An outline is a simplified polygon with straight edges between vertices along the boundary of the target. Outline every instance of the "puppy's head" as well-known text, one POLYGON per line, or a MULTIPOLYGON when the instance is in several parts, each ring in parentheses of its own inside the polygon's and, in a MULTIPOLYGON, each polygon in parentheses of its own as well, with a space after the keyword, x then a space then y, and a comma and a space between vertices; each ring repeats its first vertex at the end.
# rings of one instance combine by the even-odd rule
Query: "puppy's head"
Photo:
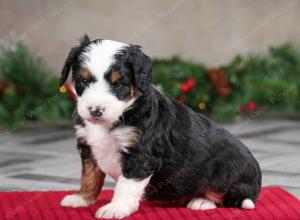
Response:
POLYGON ((129 108, 139 96, 146 95, 152 78, 151 59, 142 52, 140 46, 126 44, 109 40, 95 40, 91 42, 86 34, 81 40, 80 45, 71 49, 62 71, 60 81, 60 87, 66 82, 70 71, 72 71, 72 79, 77 95, 77 112, 84 120, 88 120, 95 123, 100 123, 111 124, 118 120, 125 110, 129 108))

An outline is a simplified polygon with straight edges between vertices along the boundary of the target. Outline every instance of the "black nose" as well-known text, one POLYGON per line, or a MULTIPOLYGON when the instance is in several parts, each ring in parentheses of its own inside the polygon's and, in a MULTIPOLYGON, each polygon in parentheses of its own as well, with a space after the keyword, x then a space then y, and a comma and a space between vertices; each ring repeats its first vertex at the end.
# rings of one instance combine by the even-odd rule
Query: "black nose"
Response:
POLYGON ((90 114, 95 117, 99 117, 103 114, 104 108, 99 107, 101 106, 97 106, 95 107, 89 107, 90 114))

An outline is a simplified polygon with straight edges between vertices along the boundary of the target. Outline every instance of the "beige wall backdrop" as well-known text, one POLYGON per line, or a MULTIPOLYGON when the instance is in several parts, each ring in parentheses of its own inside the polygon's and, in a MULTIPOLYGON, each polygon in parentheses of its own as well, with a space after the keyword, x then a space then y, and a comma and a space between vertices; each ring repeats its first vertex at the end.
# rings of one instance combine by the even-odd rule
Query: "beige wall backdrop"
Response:
POLYGON ((147 54, 153 57, 167 57, 177 54, 184 58, 205 63, 211 66, 215 66, 229 61, 237 53, 246 54, 251 52, 256 53, 264 53, 269 46, 275 46, 288 41, 300 44, 300 0, 159 0, 55 0, 0 0, 0 42, 3 46, 13 39, 23 39, 35 53, 43 57, 55 73, 59 72, 69 49, 76 44, 78 39, 85 33, 89 34, 92 38, 103 38, 142 45, 147 54))

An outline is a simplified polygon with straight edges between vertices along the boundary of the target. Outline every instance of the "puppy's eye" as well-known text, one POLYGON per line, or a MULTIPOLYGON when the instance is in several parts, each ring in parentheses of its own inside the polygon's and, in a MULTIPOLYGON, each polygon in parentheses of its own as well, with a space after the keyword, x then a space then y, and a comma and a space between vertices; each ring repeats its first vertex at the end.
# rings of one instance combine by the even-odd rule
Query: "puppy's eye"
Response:
POLYGON ((122 85, 122 84, 121 80, 120 80, 113 82, 113 86, 116 88, 120 88, 122 85))
POLYGON ((83 79, 80 83, 82 87, 86 87, 88 85, 88 81, 85 79, 83 79))

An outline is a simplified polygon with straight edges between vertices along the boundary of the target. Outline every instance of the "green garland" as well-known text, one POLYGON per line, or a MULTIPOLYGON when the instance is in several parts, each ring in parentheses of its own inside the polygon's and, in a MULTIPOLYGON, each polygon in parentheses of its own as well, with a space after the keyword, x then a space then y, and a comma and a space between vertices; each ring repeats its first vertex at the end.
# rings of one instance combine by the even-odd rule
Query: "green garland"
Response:
POLYGON ((72 113, 74 104, 66 95, 58 93, 58 79, 50 76, 52 75, 40 57, 35 57, 22 43, 12 44, 10 49, 4 50, 0 57, 0 126, 5 127, 11 132, 18 130, 24 126, 30 121, 45 121, 54 122, 63 119, 70 120, 72 113))
MULTIPOLYGON (((220 122, 228 122, 234 120, 238 116, 252 117, 265 112, 275 112, 296 113, 300 112, 300 49, 290 44, 286 44, 276 48, 271 48, 266 55, 253 55, 245 57, 238 56, 230 63, 214 69, 200 64, 185 61, 177 57, 166 59, 153 59, 154 84, 171 98, 211 117, 220 122)), ((20 129, 29 121, 47 121, 52 122, 64 120, 70 120, 75 103, 66 94, 58 93, 57 77, 52 77, 50 72, 41 58, 35 57, 22 43, 18 43, 5 50, 0 56, 0 126, 5 127, 12 131, 20 129)))
POLYGON ((197 86, 184 94, 184 103, 195 110, 206 114, 221 122, 227 122, 231 121, 237 116, 253 117, 266 112, 274 112, 295 113, 300 111, 300 50, 290 44, 286 44, 276 48, 270 48, 268 54, 264 55, 253 55, 245 57, 238 56, 230 63, 215 69, 209 69, 203 65, 187 62, 175 57, 170 59, 157 59, 153 60, 154 83, 160 85, 167 95, 174 99, 180 99, 183 92, 182 88, 187 79, 193 79, 197 86), (217 77, 216 82, 211 80, 217 77), (175 91, 170 94, 169 91, 175 91))

